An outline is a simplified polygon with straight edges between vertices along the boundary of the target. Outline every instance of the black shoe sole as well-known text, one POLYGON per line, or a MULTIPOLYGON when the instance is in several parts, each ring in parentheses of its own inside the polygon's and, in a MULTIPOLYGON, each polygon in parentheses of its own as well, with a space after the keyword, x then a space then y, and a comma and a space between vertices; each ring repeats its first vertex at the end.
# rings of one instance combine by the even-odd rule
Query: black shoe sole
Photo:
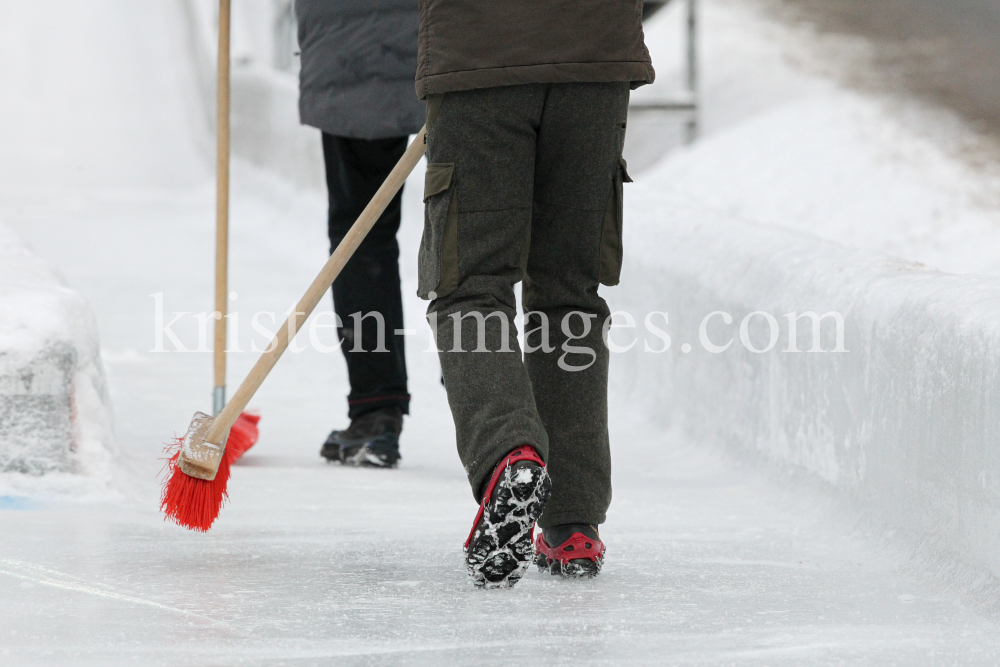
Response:
POLYGON ((505 469, 496 487, 493 501, 487 506, 466 552, 466 565, 476 587, 487 589, 510 588, 520 580, 534 557, 532 530, 551 494, 551 480, 545 467, 536 465, 505 469))
POLYGON ((393 435, 380 435, 366 441, 360 439, 352 440, 337 438, 332 434, 322 447, 319 454, 329 462, 338 462, 344 465, 355 467, 396 468, 401 457, 399 451, 398 439, 393 435))
POLYGON ((353 451, 349 450, 341 450, 340 457, 340 461, 342 465, 357 467, 363 467, 384 468, 389 469, 397 467, 400 456, 397 452, 383 452, 372 446, 372 443, 367 443, 353 451))
POLYGON ((557 575, 566 578, 594 578, 600 573, 603 563, 604 557, 600 556, 596 561, 588 559, 574 559, 564 563, 557 560, 550 561, 544 554, 538 553, 535 558, 535 563, 541 572, 548 572, 552 575, 557 575))

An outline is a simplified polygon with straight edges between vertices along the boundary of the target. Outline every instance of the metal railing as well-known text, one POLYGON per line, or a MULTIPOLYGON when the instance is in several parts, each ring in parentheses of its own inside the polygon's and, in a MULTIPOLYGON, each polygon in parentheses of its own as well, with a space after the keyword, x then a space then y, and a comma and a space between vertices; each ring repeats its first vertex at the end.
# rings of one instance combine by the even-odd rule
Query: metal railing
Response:
MULTIPOLYGON (((698 69, 698 21, 697 0, 684 0, 686 12, 684 27, 684 78, 681 91, 666 99, 635 102, 629 107, 634 110, 647 111, 657 111, 686 114, 685 140, 688 144, 697 137, 699 126, 698 69)), ((297 39, 297 23, 294 10, 294 0, 272 0, 274 39, 273 67, 279 71, 296 73, 299 63, 299 49, 297 39)), ((655 0, 644 4, 644 20, 669 4, 671 0, 659 2, 655 0)))
MULTIPOLYGON (((683 113, 689 115, 685 124, 685 142, 690 143, 697 137, 699 104, 698 95, 698 42, 697 38, 698 26, 697 0, 685 0, 686 8, 686 19, 684 25, 685 52, 684 75, 684 88, 679 94, 667 99, 636 102, 630 105, 631 110, 646 110, 683 113)), ((663 2, 646 3, 644 17, 647 18, 671 1, 667 0, 663 2), (655 8, 649 6, 654 4, 655 8)))

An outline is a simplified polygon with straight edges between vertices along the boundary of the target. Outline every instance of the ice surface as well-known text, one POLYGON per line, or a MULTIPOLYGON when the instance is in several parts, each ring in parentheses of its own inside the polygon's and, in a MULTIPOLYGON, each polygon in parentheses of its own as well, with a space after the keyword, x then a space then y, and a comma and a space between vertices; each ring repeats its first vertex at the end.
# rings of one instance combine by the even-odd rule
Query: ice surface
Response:
POLYGON ((3 664, 258 665, 284 664, 409 665, 499 665, 545 658, 548 664, 765 665, 990 665, 1000 659, 996 628, 935 587, 904 575, 904 558, 869 546, 823 498, 776 488, 774 483, 631 419, 621 405, 615 405, 616 499, 604 531, 609 556, 599 579, 569 583, 531 569, 512 592, 473 591, 459 551, 476 509, 450 446, 432 427, 447 414, 422 412, 408 423, 403 466, 395 472, 344 469, 317 462, 315 441, 278 448, 272 438, 233 472, 233 502, 207 537, 162 523, 152 499, 115 506, 51 506, 3 513, 5 533, 19 535, 18 543, 0 545, 3 664))
MULTIPOLYGON (((630 382, 652 382, 617 356, 611 409, 615 496, 603 534, 609 549, 603 573, 593 581, 565 582, 531 570, 512 592, 473 591, 462 563, 461 546, 477 510, 455 452, 450 415, 415 293, 421 173, 414 174, 405 195, 401 241, 407 326, 420 332, 407 348, 414 404, 403 435, 401 467, 396 471, 347 469, 324 464, 317 452, 329 429, 345 424, 346 379, 339 351, 322 354, 311 347, 285 356, 251 405, 264 411, 260 442, 233 471, 230 503, 209 535, 193 534, 163 522, 157 510, 160 444, 186 428, 193 410, 209 408, 212 382, 210 353, 152 353, 155 293, 168 313, 211 311, 214 197, 203 137, 185 114, 197 94, 186 71, 178 6, 168 0, 87 2, 11 3, 0 6, 0 42, 8 55, 30 35, 45 68, 24 56, 0 60, 0 72, 17 71, 31 100, 45 91, 93 89, 70 109, 49 107, 49 127, 4 96, 0 102, 16 122, 0 125, 4 185, 0 192, 0 216, 92 303, 100 326, 123 461, 114 482, 120 497, 84 503, 22 490, 0 494, 0 665, 462 664, 496 665, 534 661, 550 664, 913 665, 993 665, 1000 661, 996 626, 977 604, 915 566, 909 544, 866 532, 864 518, 831 496, 829 486, 775 479, 767 469, 662 424, 670 412, 650 411, 630 382), (25 171, 12 168, 11 152, 28 160, 25 171)), ((283 313, 300 295, 327 254, 324 196, 294 189, 240 162, 234 168, 230 285, 243 318, 230 361, 231 387, 252 365, 250 314, 262 310, 283 313)), ((668 225, 675 193, 663 181, 630 186, 629 270, 648 271, 650 248, 670 247, 670 232, 684 233, 670 256, 691 248, 687 262, 707 261, 692 244, 701 237, 680 217, 668 225)), ((750 232, 723 215, 739 234, 730 243, 772 237, 835 260, 840 252, 779 230, 750 232)), ((658 284, 642 282, 651 272, 609 292, 614 307, 655 302, 658 284)), ((198 347, 197 325, 190 315, 175 330, 190 347, 198 347)), ((735 274, 703 276, 707 295, 735 274)), ((726 18, 732 3, 708 2, 709 16, 726 18)), ((748 283, 742 297, 774 293, 748 283)), ((661 375, 667 366, 650 362, 644 373, 661 375)))

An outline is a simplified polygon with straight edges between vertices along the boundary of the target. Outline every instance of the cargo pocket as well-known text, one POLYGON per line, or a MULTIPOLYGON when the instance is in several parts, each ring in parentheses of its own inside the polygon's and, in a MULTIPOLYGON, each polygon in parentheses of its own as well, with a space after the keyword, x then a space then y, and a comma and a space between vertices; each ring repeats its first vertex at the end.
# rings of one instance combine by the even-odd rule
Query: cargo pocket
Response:
POLYGON ((623 183, 632 182, 627 172, 625 159, 620 159, 613 181, 611 193, 605 213, 600 248, 599 283, 608 286, 613 286, 619 283, 623 259, 623 183))
POLYGON ((424 229, 418 256, 418 296, 424 299, 440 298, 457 290, 459 280, 458 265, 458 227, 457 194, 454 185, 454 163, 430 163, 427 167, 424 192, 425 214, 424 229))

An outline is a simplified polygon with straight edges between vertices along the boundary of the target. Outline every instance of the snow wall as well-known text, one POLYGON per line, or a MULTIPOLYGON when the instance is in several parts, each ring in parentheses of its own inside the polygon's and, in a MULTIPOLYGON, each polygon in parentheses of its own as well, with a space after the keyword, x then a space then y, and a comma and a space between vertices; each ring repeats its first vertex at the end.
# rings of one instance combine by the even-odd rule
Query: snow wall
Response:
MULTIPOLYGON (((614 355, 615 381, 655 418, 686 433, 693 441, 712 443, 814 476, 854 500, 868 514, 928 549, 935 559, 950 556, 1000 576, 1000 377, 1000 279, 948 275, 884 255, 844 248, 812 237, 735 220, 696 201, 658 190, 656 181, 640 179, 627 204, 626 270, 612 306, 635 313, 667 311, 672 345, 663 354, 644 352, 642 337, 629 353, 614 355), (741 339, 740 322, 755 310, 768 313, 776 320, 777 341, 768 353, 751 352, 741 339), (836 352, 836 326, 832 316, 822 321, 821 352, 813 352, 812 325, 807 318, 797 320, 795 352, 789 352, 789 314, 809 311, 822 315, 833 310, 843 315, 845 352, 836 352), (700 342, 702 321, 715 310, 730 314, 731 325, 719 313, 708 320, 704 331, 713 350, 732 342, 725 351, 711 352, 700 342)), ((747 339, 756 350, 768 348, 773 328, 760 313, 748 321, 747 339)), ((622 328, 611 332, 617 344, 628 345, 630 332, 622 328)), ((649 344, 656 351, 663 346, 655 337, 649 344)))
MULTIPOLYGON (((255 0, 234 3, 231 25, 231 131, 232 153, 256 165, 267 168, 299 186, 321 188, 326 186, 319 129, 300 125, 298 113, 298 80, 293 68, 282 72, 271 65, 270 56, 276 52, 274 23, 284 15, 278 10, 288 8, 278 2, 255 0)), ((214 132, 216 101, 218 2, 214 0, 179 0, 188 31, 188 44, 195 67, 207 122, 214 132)))
MULTIPOLYGON (((664 311, 671 344, 664 353, 645 352, 644 336, 653 350, 662 348, 662 340, 642 333, 631 351, 613 355, 613 390, 628 393, 651 418, 685 433, 693 441, 720 445, 736 453, 819 480, 838 495, 848 497, 880 524, 903 535, 943 568, 953 571, 958 564, 1000 577, 1000 448, 993 446, 1000 434, 1000 280, 989 278, 948 275, 884 255, 844 248, 806 235, 740 221, 697 200, 659 188, 655 172, 629 186, 626 198, 626 258, 622 286, 608 298, 614 309, 632 312, 641 333, 647 312, 664 311), (767 353, 750 352, 740 339, 740 322, 755 310, 769 313, 777 324, 778 339, 767 353), (834 352, 836 333, 831 317, 822 321, 821 352, 812 352, 812 325, 807 318, 797 320, 796 352, 788 352, 789 313, 832 312, 843 316, 845 352, 834 352), (714 310, 730 314, 731 325, 715 314, 705 328, 712 345, 734 341, 724 352, 711 353, 700 343, 700 322, 714 310)), ((274 18, 274 9, 235 6, 233 21, 233 153, 303 186, 323 187, 322 157, 316 130, 298 125, 296 77, 266 65, 267 20, 255 30, 247 12, 274 18)), ((208 123, 214 123, 215 41, 216 12, 213 0, 179 0, 185 10, 208 123)), ((759 350, 769 346, 770 326, 761 314, 747 324, 748 341, 759 350)), ((623 346, 636 336, 617 328, 611 336, 623 346)))
MULTIPOLYGON (((112 415, 93 314, 81 295, 63 285, 41 259, 34 255, 5 227, 0 226, 0 473, 24 473, 35 476, 65 473, 84 475, 106 485, 110 481, 113 440, 112 415)), ((0 486, 25 486, 16 476, 2 476, 0 486)))

